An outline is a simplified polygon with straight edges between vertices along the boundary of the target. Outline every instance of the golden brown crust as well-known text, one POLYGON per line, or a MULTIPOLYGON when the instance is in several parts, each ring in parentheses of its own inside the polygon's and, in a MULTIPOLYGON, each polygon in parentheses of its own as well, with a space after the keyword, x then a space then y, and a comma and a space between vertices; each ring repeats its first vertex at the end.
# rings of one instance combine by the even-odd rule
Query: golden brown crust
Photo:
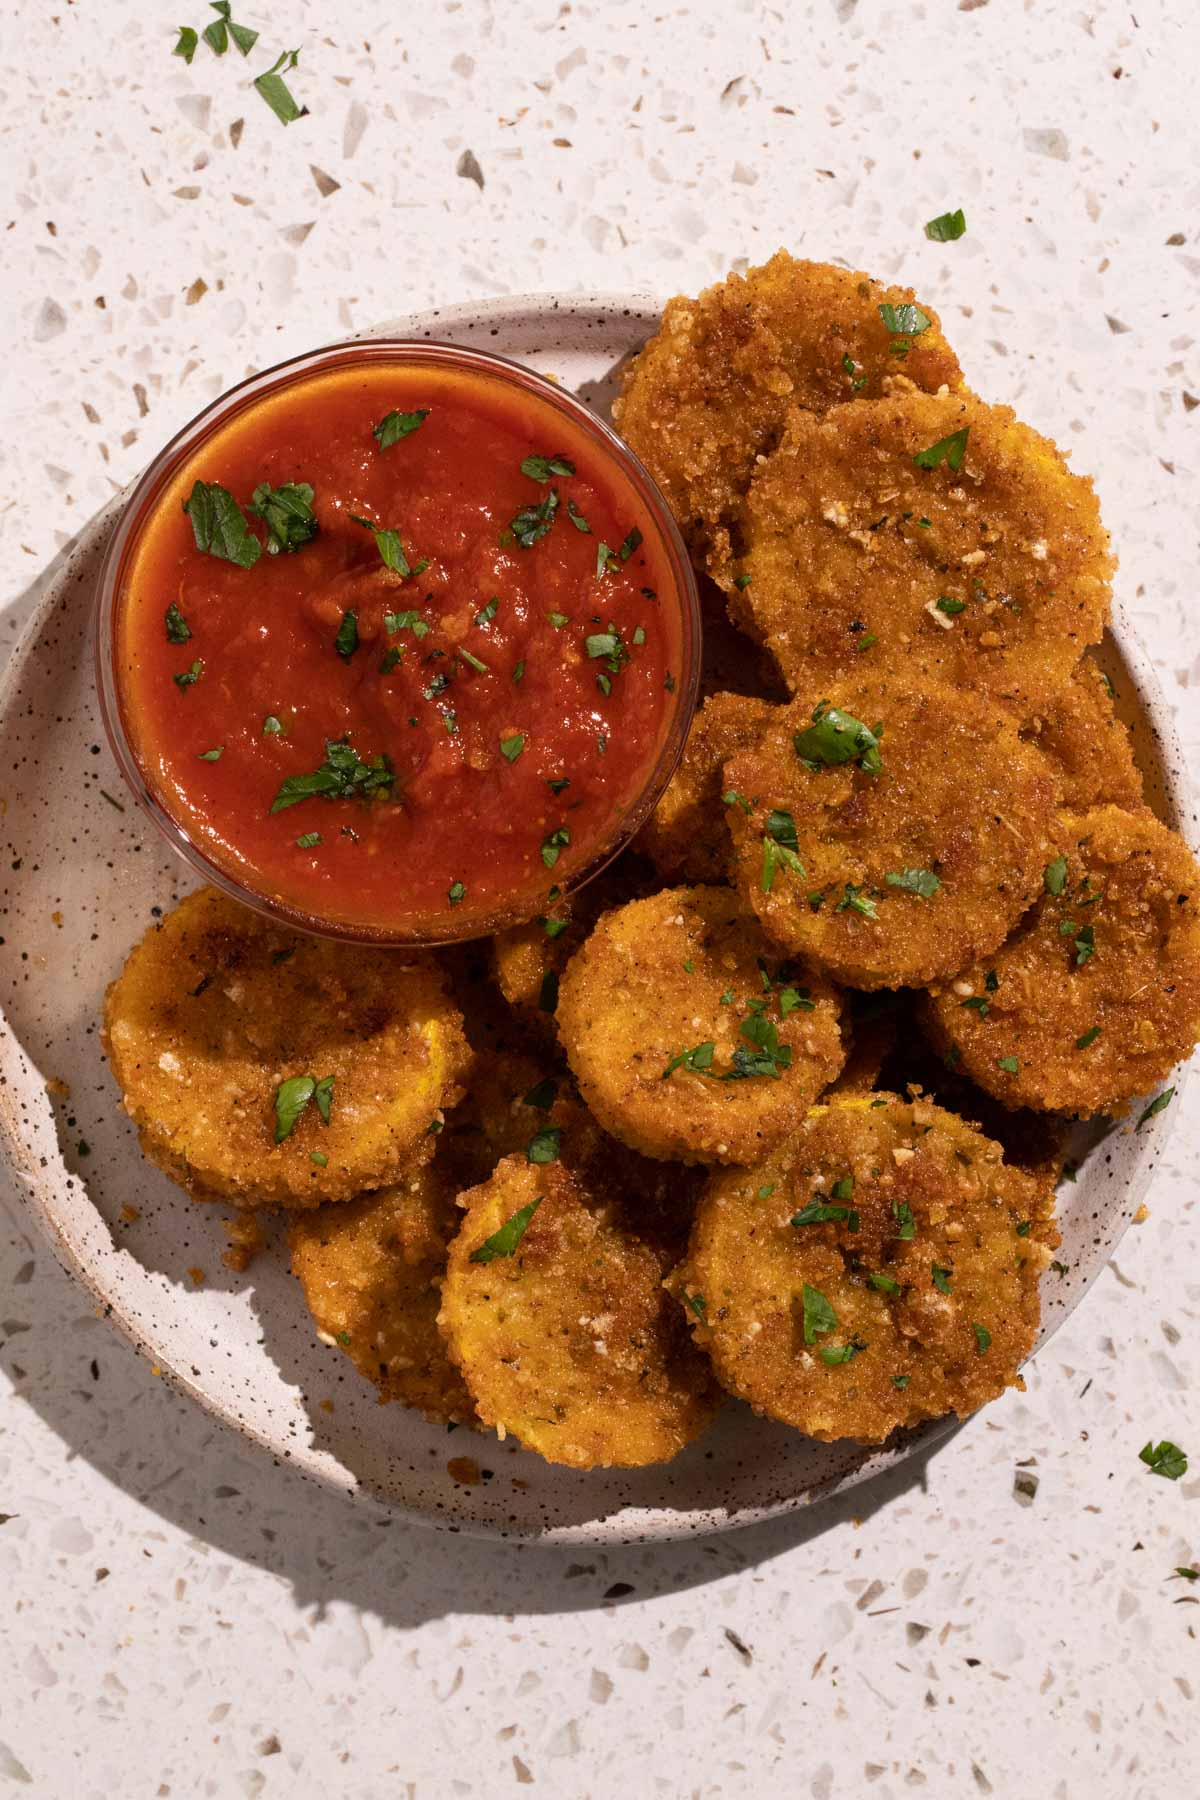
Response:
POLYGON ((698 564, 729 568, 728 524, 749 482, 757 457, 775 447, 788 407, 803 407, 820 414, 856 393, 875 399, 898 366, 921 388, 958 387, 962 375, 929 307, 930 328, 912 339, 906 356, 895 354, 901 340, 886 329, 879 311, 881 302, 899 306, 914 301, 912 290, 886 287, 862 273, 795 259, 781 249, 766 265, 726 277, 694 299, 681 296, 668 302, 657 334, 647 343, 626 376, 624 391, 613 407, 618 428, 662 488, 698 564))
POLYGON ((785 1150, 757 1169, 715 1172, 698 1207, 688 1257, 675 1285, 722 1384, 757 1410, 819 1438, 881 1442, 896 1428, 953 1412, 965 1415, 1019 1382, 1018 1368, 1033 1346, 1039 1318, 1037 1277, 1058 1241, 1044 1188, 1003 1164, 999 1147, 928 1103, 878 1096, 818 1107, 785 1150), (814 1202, 843 1209, 847 1217, 793 1225, 814 1202))
POLYGON ((343 1199, 396 1178, 421 1148, 432 1120, 456 1098, 469 1058, 457 1009, 449 999, 440 967, 430 955, 356 948, 288 931, 209 888, 190 895, 137 945, 105 998, 105 1042, 116 1078, 147 1155, 199 1198, 221 1198, 240 1206, 306 1207, 343 1199), (275 1144, 275 1092, 290 1077, 334 1076, 328 1126, 310 1102, 284 1143, 275 1144))
POLYGON ((1182 839, 1149 814, 1108 807, 1063 819, 1056 849, 1066 862, 1060 895, 1044 891, 1004 946, 931 989, 925 1014, 941 1051, 960 1060, 963 1071, 1007 1105, 1080 1114, 1121 1113, 1129 1100, 1147 1094, 1200 1041, 1200 870, 1182 839))
POLYGON ((1116 714, 1108 680, 1090 656, 1083 657, 1069 681, 1045 711, 1034 716, 1023 729, 1022 735, 1045 755, 1058 782, 1061 806, 1074 813, 1110 803, 1135 811, 1143 804, 1143 781, 1135 762, 1131 736, 1116 714))
POLYGON ((601 920, 564 974, 559 1011, 559 1034, 583 1098, 606 1130, 645 1155, 685 1162, 754 1163, 784 1138, 843 1062, 838 994, 801 965, 785 966, 729 888, 673 888, 610 913, 601 920))
POLYGON ((808 957, 838 980, 864 989, 923 985, 1000 943, 1040 885, 1055 792, 1052 777, 1038 753, 1021 743, 1013 719, 976 696, 930 683, 861 677, 857 683, 827 689, 826 700, 871 728, 882 724, 881 771, 872 775, 853 762, 809 768, 793 742, 811 726, 816 709, 808 698, 782 710, 755 747, 735 755, 725 767, 726 786, 743 798, 726 809, 735 844, 734 881, 770 936, 790 952, 808 957), (791 817, 802 875, 780 862, 771 871, 768 824, 780 812, 791 817), (887 880, 920 870, 937 877, 937 891, 923 897, 887 880))
POLYGON ((324 1206, 294 1219, 289 1232, 292 1266, 323 1341, 343 1349, 363 1377, 378 1389, 381 1401, 398 1400, 437 1420, 471 1420, 475 1414, 471 1398, 436 1326, 447 1245, 456 1223, 452 1194, 437 1163, 426 1165, 401 1182, 348 1202, 324 1206))
POLYGON ((957 685, 973 685, 1025 717, 1054 700, 1086 646, 1099 640, 1107 617, 1113 561, 1091 482, 1071 471, 1052 442, 1017 420, 1009 408, 989 406, 968 392, 931 396, 900 380, 883 399, 846 404, 822 419, 795 411, 781 445, 757 473, 740 518, 741 548, 730 605, 738 619, 768 647, 794 691, 876 671, 925 670, 957 685), (961 466, 918 467, 914 457, 962 431, 969 433, 961 466))
POLYGON ((655 1197, 621 1157, 577 1162, 564 1142, 564 1160, 539 1167, 516 1155, 501 1163, 489 1181, 461 1196, 467 1214, 451 1249, 440 1323, 485 1423, 514 1434, 549 1461, 580 1468, 641 1465, 669 1460, 706 1427, 716 1406, 707 1367, 690 1343, 678 1308, 662 1284, 680 1249, 677 1222, 665 1229, 655 1197), (471 1259, 518 1211, 538 1203, 514 1251, 486 1263, 471 1259))
POLYGON ((639 834, 636 846, 652 860, 661 878, 670 881, 719 883, 727 879, 731 847, 722 801, 724 765, 733 754, 753 743, 778 709, 771 702, 720 691, 709 696, 695 714, 680 764, 650 819, 639 834))

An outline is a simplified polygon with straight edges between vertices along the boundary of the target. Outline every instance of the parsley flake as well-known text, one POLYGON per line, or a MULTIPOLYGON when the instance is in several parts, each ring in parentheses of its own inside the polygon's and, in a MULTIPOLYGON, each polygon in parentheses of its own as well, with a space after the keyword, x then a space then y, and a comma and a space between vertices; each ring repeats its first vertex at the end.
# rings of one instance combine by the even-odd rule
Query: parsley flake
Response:
POLYGON ((469 1260, 474 1263, 487 1264, 497 1259, 511 1257, 519 1246, 533 1217, 545 1196, 540 1196, 516 1212, 495 1232, 470 1254, 469 1260))
POLYGON ((1174 1085, 1161 1093, 1148 1105, 1139 1118, 1136 1129, 1140 1130, 1148 1121, 1163 1111, 1170 1103, 1176 1091, 1174 1085))
POLYGON ((1162 1440, 1156 1445, 1150 1439, 1139 1453, 1139 1457, 1153 1473, 1170 1480, 1178 1480, 1188 1472, 1188 1456, 1176 1445, 1168 1440, 1162 1440))
POLYGON ((430 408, 408 411, 390 410, 373 428, 372 433, 382 452, 417 431, 428 416, 430 408))
POLYGON ((961 207, 951 212, 946 212, 925 223, 924 233, 928 240, 940 242, 956 241, 966 233, 965 213, 961 207))
POLYGON ((542 1165, 549 1164, 559 1159, 562 1134, 562 1128, 548 1126, 540 1129, 530 1140, 526 1150, 527 1161, 531 1164, 542 1165))
POLYGON ((811 726, 793 736, 796 755, 812 771, 856 761, 865 774, 877 774, 883 768, 878 741, 883 727, 877 726, 872 730, 851 715, 823 701, 813 710, 811 726))
POLYGON ((1043 877, 1043 885, 1046 893, 1055 897, 1061 896, 1065 889, 1068 869, 1067 859, 1060 855, 1045 867, 1043 877))
POLYGON ((958 472, 962 466, 966 451, 970 427, 965 427, 913 455, 913 461, 918 467, 928 470, 935 470, 944 463, 954 472, 958 472))
POLYGON ((271 813, 276 813, 309 798, 318 797, 329 799, 356 797, 365 798, 377 793, 390 792, 394 781, 394 773, 389 759, 382 753, 364 762, 347 740, 325 741, 326 760, 316 771, 287 777, 282 783, 270 809, 271 813))
POLYGON ((265 522, 268 532, 268 554, 294 553, 318 534, 318 524, 312 505, 314 490, 310 484, 289 482, 274 490, 268 482, 263 482, 254 488, 249 511, 265 522))
POLYGON ((197 480, 188 499, 183 502, 183 511, 189 516, 197 550, 247 569, 255 565, 262 553, 262 545, 250 531, 242 511, 227 489, 218 483, 207 483, 197 480))
POLYGON ((269 70, 265 71, 254 79, 253 85, 281 123, 286 125, 306 115, 309 108, 298 104, 282 77, 296 67, 299 59, 299 49, 283 52, 269 70))
POLYGON ((557 454, 553 456, 531 455, 522 460, 520 465, 521 473, 543 485, 547 484, 552 476, 569 477, 574 476, 576 472, 575 465, 563 455, 557 454))
POLYGON ((172 602, 165 611, 165 627, 167 642, 181 644, 191 640, 192 633, 183 614, 176 603, 172 602))
POLYGON ((900 873, 891 872, 885 873, 885 881, 888 885, 923 898, 930 898, 939 891, 941 884, 939 877, 931 871, 923 869, 907 869, 900 873))
POLYGON ((835 1329, 838 1323, 836 1313, 825 1295, 805 1282, 802 1291, 803 1315, 803 1335, 806 1344, 813 1344, 817 1336, 825 1334, 835 1329))

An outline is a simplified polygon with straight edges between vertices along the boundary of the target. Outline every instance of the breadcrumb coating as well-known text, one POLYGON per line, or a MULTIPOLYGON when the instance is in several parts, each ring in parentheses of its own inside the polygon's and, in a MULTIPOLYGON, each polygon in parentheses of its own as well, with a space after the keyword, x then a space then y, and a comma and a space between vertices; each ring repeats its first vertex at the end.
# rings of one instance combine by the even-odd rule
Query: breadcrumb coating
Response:
POLYGON ((878 1095, 819 1106, 783 1150, 756 1169, 714 1172, 697 1209, 688 1256, 675 1282, 698 1344, 707 1350, 721 1384, 759 1411, 819 1439, 881 1443, 895 1429, 954 1412, 964 1416, 1021 1381, 1017 1370, 1032 1348, 1040 1319, 1037 1280, 1058 1241, 1044 1188, 1003 1163, 1000 1147, 928 1102, 878 1095))
POLYGON ((935 313, 923 306, 928 325, 916 335, 889 331, 879 307, 904 308, 916 304, 912 290, 885 286, 862 273, 794 258, 781 249, 766 264, 713 285, 695 299, 679 296, 667 303, 659 329, 626 373, 624 390, 612 409, 619 430, 663 490, 696 562, 727 580, 731 557, 729 529, 759 457, 775 448, 789 407, 801 407, 819 415, 856 395, 875 400, 898 368, 922 389, 959 388, 962 375, 935 313))
POLYGON ((1144 810, 1134 814, 1111 806, 1063 818, 1054 858, 1048 858, 1040 897, 1002 947, 931 987, 925 1015, 937 1043, 970 1077, 1007 1106, 1076 1114, 1122 1114, 1131 1100, 1149 1093, 1200 1040, 1200 869, 1183 840, 1144 810))
POLYGON ((822 418, 795 410, 778 450, 759 468, 740 515, 731 603, 736 619, 766 645, 795 692, 861 673, 926 671, 956 685, 975 687, 1025 717, 1053 702, 1086 647, 1100 640, 1108 614, 1113 561, 1091 481, 1072 472, 1053 443, 1019 421, 1008 407, 989 406, 968 392, 932 395, 899 380, 881 399, 851 401, 822 418))

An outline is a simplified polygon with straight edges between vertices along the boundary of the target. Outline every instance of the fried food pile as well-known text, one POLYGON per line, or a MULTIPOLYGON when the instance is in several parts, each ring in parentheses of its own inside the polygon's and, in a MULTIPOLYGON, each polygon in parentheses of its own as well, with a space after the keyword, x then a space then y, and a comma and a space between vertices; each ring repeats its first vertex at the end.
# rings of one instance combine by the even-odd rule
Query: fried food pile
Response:
POLYGON ((1109 683, 1088 653, 1106 628, 1113 561, 1092 488, 1043 436, 971 393, 935 315, 909 292, 779 253, 764 267, 667 306, 660 330, 628 370, 617 424, 665 492, 706 586, 705 693, 676 775, 632 849, 591 884, 498 938, 438 954, 350 948, 293 934, 210 890, 192 895, 148 933, 108 992, 104 1044, 145 1153, 197 1199, 289 1210, 291 1262, 323 1343, 342 1350, 383 1399, 515 1437, 550 1461, 578 1469, 665 1462, 704 1430, 725 1393, 815 1439, 873 1442, 947 1413, 967 1414, 1020 1381, 1039 1326, 1038 1280, 1058 1244, 1053 1205, 1066 1120, 1126 1114, 1200 1040, 1200 871, 1182 839, 1153 816, 1109 683))

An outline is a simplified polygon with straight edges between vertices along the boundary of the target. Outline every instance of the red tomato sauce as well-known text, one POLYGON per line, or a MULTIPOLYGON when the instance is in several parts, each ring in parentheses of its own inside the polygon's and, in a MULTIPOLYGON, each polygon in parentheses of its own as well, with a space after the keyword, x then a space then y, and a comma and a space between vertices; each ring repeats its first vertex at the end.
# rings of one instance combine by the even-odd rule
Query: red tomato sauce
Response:
POLYGON ((211 862, 239 882, 310 920, 385 932, 442 914, 453 933, 517 900, 527 917, 610 841, 658 762, 673 717, 683 630, 665 547, 625 473, 582 429, 547 402, 490 377, 426 365, 374 363, 319 373, 254 403, 213 432, 170 479, 135 541, 116 608, 114 670, 124 729, 149 788, 211 862), (262 549, 249 568, 198 547, 193 519, 203 520, 203 496, 184 512, 197 483, 222 485, 262 549), (308 484, 314 534, 296 548, 270 551, 268 526, 250 508, 259 484, 308 484), (390 412, 426 414, 416 427, 384 449, 373 431, 390 412), (529 456, 565 461, 574 472, 522 473, 529 456), (397 534, 378 547, 374 527, 397 534))

